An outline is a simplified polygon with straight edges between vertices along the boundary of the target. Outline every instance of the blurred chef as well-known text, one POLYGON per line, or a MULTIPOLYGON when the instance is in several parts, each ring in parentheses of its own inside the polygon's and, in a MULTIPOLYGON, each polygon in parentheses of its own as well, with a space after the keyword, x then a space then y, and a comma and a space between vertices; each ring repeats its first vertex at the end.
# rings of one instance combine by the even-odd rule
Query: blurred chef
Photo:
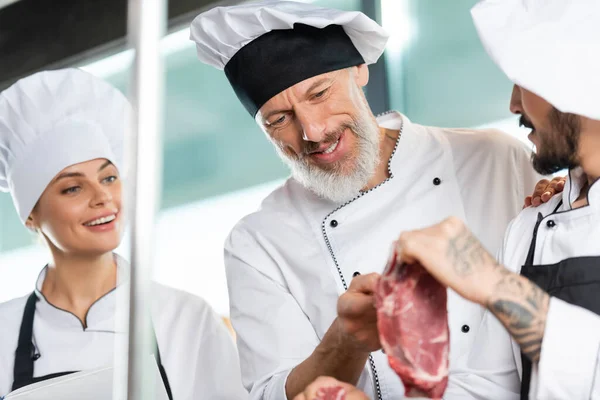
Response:
POLYGON ((482 355, 465 362, 472 375, 484 373, 493 381, 502 381, 504 386, 514 394, 506 399, 600 399, 600 81, 598 73, 600 69, 600 3, 596 1, 529 0, 486 0, 477 5, 472 11, 481 39, 490 55, 515 84, 510 107, 532 131, 529 137, 536 146, 533 164, 539 173, 552 173, 568 168, 569 176, 563 193, 537 209, 526 209, 509 225, 498 264, 460 219, 453 218, 429 228, 404 234, 399 239, 400 259, 409 262, 418 261, 441 282, 465 298, 488 308, 474 346, 482 355))
MULTIPOLYGON (((490 251, 498 250, 507 223, 521 210, 522 201, 539 179, 529 164, 529 152, 517 140, 497 131, 454 130, 420 126, 394 110, 375 118, 362 91, 369 79, 368 65, 377 61, 386 46, 387 35, 378 24, 359 12, 346 12, 298 2, 272 1, 216 8, 197 16, 190 29, 201 60, 224 71, 236 94, 292 171, 292 177, 264 201, 260 210, 239 222, 226 241, 225 257, 233 325, 237 332, 243 379, 253 399, 292 399, 319 375, 329 375, 357 386, 376 399, 402 399, 404 388, 380 350, 372 294, 375 273, 380 273, 388 258, 389 247, 400 231, 426 226, 458 213, 467 220, 490 251), (351 306, 335 308, 342 293, 351 306)), ((484 310, 450 292, 451 369, 460 370, 463 356, 469 352, 484 310)), ((466 396, 488 386, 489 381, 456 375, 466 396)))
MULTIPOLYGON (((75 68, 38 73, 19 81, 0 94, 0 189, 10 192, 17 212, 25 226, 41 236, 50 250, 51 260, 41 271, 31 294, 0 305, 0 395, 43 380, 73 372, 112 365, 115 338, 125 333, 115 331, 115 310, 125 288, 122 284, 128 280, 128 263, 112 251, 120 244, 125 220, 122 198, 124 166, 123 159, 123 140, 130 107, 124 95, 107 83, 75 68)), ((155 354, 165 388, 171 399, 244 399, 247 394, 241 383, 239 364, 234 342, 221 320, 203 299, 154 283, 150 312, 158 345, 155 354)))

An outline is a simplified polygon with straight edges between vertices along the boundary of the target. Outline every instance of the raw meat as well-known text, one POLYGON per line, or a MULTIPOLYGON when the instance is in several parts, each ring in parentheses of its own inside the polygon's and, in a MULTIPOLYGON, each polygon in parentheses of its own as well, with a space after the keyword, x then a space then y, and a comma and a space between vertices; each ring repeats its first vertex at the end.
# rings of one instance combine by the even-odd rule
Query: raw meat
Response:
POLYGON ((344 400, 346 392, 342 387, 338 386, 336 387, 320 388, 317 393, 317 398, 314 400, 344 400))
POLYGON ((447 308, 447 290, 419 264, 398 264, 395 250, 380 280, 375 294, 380 340, 391 367, 398 374, 404 385, 406 397, 425 397, 440 399, 446 388, 448 379, 449 351, 449 334, 447 308))

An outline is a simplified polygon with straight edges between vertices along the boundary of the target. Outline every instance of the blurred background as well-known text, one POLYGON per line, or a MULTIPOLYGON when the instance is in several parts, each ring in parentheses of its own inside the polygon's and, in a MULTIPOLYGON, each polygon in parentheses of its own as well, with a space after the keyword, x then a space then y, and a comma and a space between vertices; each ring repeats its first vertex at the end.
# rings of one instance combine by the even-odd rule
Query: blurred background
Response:
MULTIPOLYGON (((198 61, 194 44, 189 39, 189 22, 199 13, 213 6, 235 4, 241 1, 169 0, 169 33, 162 42, 165 70, 164 179, 154 252, 157 267, 154 278, 161 283, 203 296, 223 318, 228 316, 228 299, 223 260, 223 243, 229 231, 240 218, 258 208, 262 199, 288 176, 288 172, 254 121, 241 106, 223 73, 198 61)), ((526 142, 526 135, 508 111, 511 84, 485 54, 472 23, 469 11, 477 0, 316 0, 314 5, 360 11, 379 21, 392 36, 384 57, 370 68, 371 78, 366 91, 374 114, 394 108, 420 124, 450 127, 473 127, 490 126, 502 129, 526 142)), ((127 94, 133 53, 125 47, 127 0, 0 0, 0 91, 20 78, 40 70, 76 66, 103 78, 127 94)), ((8 194, 0 192, 0 302, 32 292, 38 274, 47 261, 46 249, 20 223, 8 194)), ((126 255, 129 243, 123 243, 120 253, 126 255)))

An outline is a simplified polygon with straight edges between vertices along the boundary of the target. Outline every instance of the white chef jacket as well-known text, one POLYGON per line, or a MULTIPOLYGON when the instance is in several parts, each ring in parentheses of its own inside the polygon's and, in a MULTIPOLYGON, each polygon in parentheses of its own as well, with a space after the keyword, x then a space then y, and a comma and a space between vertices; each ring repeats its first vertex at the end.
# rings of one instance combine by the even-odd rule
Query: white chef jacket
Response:
MULTIPOLYGON (((498 131, 490 130, 480 131, 426 127, 414 124, 396 111, 378 117, 379 125, 389 129, 403 129, 389 163, 390 179, 359 197, 343 205, 319 198, 292 178, 265 199, 260 210, 243 218, 232 231, 225 244, 225 261, 229 292, 232 323, 237 333, 243 380, 253 399, 285 399, 285 382, 290 371, 311 354, 335 318, 337 300, 356 273, 383 272, 393 242, 402 231, 426 227, 454 215, 465 220, 490 251, 496 252, 501 245, 503 232, 511 219, 521 210, 526 195, 530 194, 540 177, 531 169, 529 152, 521 142, 498 131)), ((457 398, 464 398, 467 388, 489 392, 497 389, 501 399, 502 391, 483 379, 462 375, 464 358, 468 353, 481 321, 483 309, 449 291, 450 366, 457 374, 450 383, 457 398)), ((375 399, 378 386, 383 400, 403 398, 404 388, 382 351, 372 353, 376 377, 367 362, 357 386, 375 399)))
MULTIPOLYGON (((241 382, 238 358, 233 338, 220 318, 205 301, 198 297, 152 282, 151 313, 161 358, 175 400, 219 399, 226 400, 246 399, 248 395, 241 382)), ((33 337, 36 348, 41 357, 34 362, 34 376, 37 377, 59 372, 89 370, 113 365, 115 339, 124 333, 115 332, 115 315, 117 300, 125 295, 126 285, 119 285, 92 305, 86 317, 87 328, 84 328, 77 317, 50 304, 40 292, 47 272, 45 267, 40 274, 36 286, 36 290, 39 300, 36 305, 33 329, 33 337)), ((4 396, 11 391, 13 380, 13 367, 23 312, 28 295, 0 304, 0 396, 4 396)), ((120 278, 127 275, 128 264, 122 258, 117 257, 120 278)))
MULTIPOLYGON (((533 265, 553 264, 569 258, 588 256, 600 256, 600 182, 595 182, 590 188, 588 194, 589 206, 574 209, 570 206, 578 197, 585 178, 580 168, 570 171, 563 193, 537 208, 527 208, 512 222, 507 230, 499 261, 513 272, 519 273, 526 260, 539 212, 545 217, 537 231, 533 265), (557 214, 552 213, 563 200, 557 214), (551 220, 555 223, 550 226, 546 224, 551 220)), ((530 399, 600 399, 600 316, 580 307, 569 304, 557 298, 551 298, 549 307, 539 363, 533 365, 529 395, 530 399)), ((468 363, 474 370, 483 368, 489 371, 489 378, 512 389, 514 393, 510 398, 519 399, 520 377, 522 372, 520 348, 494 316, 487 312, 482 323, 477 343, 482 351, 493 346, 493 353, 480 364, 468 363)))

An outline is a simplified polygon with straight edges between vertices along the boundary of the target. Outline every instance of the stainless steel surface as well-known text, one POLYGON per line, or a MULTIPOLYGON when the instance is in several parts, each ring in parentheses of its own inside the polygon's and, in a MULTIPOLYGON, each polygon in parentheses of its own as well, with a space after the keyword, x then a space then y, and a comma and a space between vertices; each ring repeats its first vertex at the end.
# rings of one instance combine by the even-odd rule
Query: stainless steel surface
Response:
POLYGON ((130 400, 145 400, 154 398, 155 382, 155 374, 145 361, 145 357, 155 349, 152 339, 150 313, 150 286, 153 268, 153 257, 155 218, 158 207, 162 170, 163 84, 164 77, 162 59, 160 53, 160 39, 164 36, 166 28, 166 0, 129 0, 128 11, 128 39, 135 52, 131 78, 130 97, 133 108, 131 129, 126 143, 128 171, 127 175, 128 189, 126 196, 127 212, 131 222, 131 261, 129 293, 129 323, 127 375, 126 385, 123 377, 123 363, 120 372, 115 373, 120 375, 121 388, 115 398, 126 398, 130 400))

